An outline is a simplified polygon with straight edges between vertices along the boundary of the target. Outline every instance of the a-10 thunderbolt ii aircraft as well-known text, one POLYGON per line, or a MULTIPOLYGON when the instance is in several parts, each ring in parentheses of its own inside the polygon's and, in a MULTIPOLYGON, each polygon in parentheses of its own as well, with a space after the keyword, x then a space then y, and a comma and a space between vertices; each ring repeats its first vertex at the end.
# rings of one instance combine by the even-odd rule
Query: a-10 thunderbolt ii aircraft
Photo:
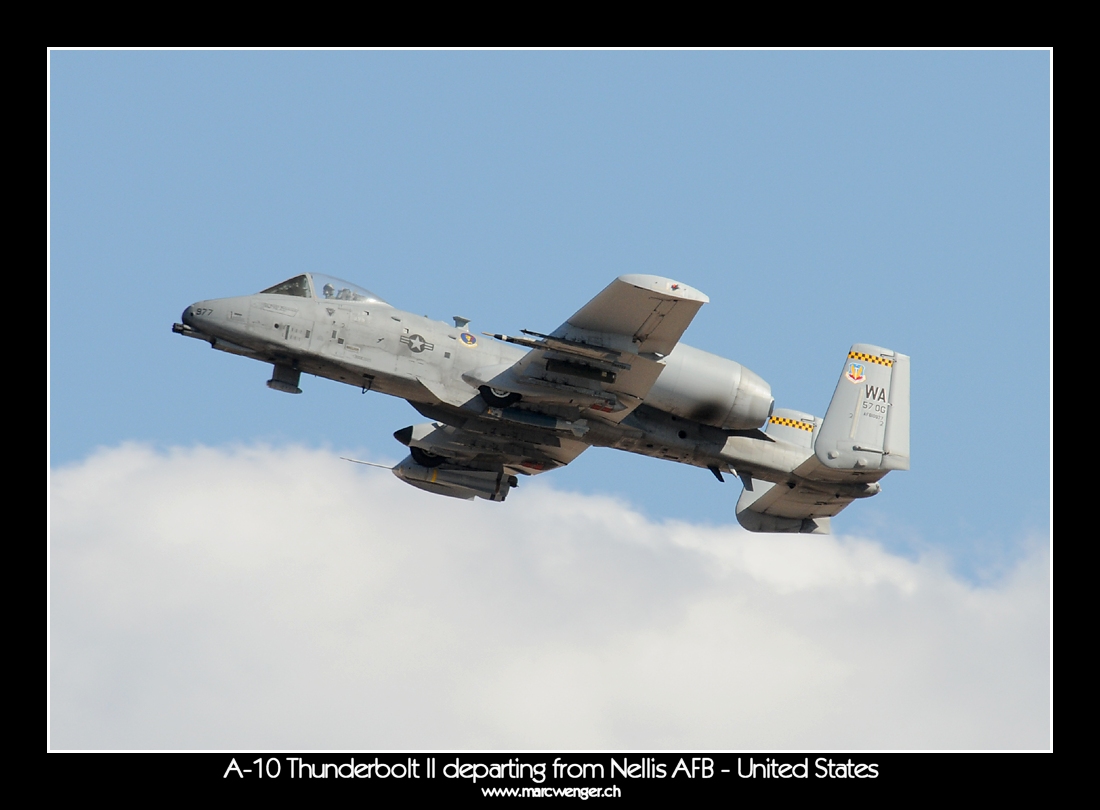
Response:
POLYGON ((565 466, 590 446, 610 447, 709 469, 720 481, 727 472, 738 476, 745 486, 735 509, 738 522, 750 531, 828 533, 830 518, 854 500, 876 495, 887 471, 909 468, 909 356, 862 343, 851 347, 825 418, 775 407, 769 384, 737 362, 682 344, 679 339, 708 296, 685 284, 652 275, 622 275, 549 335, 523 329, 521 336, 472 334, 467 319, 455 317, 453 326, 397 309, 354 283, 307 272, 250 296, 201 301, 188 307, 173 332, 207 341, 213 348, 270 363, 274 369, 267 387, 297 394, 304 373, 403 398, 431 422, 401 428, 394 435, 411 453, 391 470, 400 479, 425 491, 455 497, 503 501, 520 478, 565 466))

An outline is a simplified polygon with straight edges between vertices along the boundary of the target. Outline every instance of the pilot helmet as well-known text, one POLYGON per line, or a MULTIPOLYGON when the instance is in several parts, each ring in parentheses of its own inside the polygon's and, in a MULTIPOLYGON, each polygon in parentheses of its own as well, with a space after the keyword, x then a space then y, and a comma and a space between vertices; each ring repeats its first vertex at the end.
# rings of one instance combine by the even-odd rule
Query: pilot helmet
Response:
POLYGON ((332 298, 335 292, 334 286, 330 283, 326 283, 323 287, 323 294, 325 298, 332 298))

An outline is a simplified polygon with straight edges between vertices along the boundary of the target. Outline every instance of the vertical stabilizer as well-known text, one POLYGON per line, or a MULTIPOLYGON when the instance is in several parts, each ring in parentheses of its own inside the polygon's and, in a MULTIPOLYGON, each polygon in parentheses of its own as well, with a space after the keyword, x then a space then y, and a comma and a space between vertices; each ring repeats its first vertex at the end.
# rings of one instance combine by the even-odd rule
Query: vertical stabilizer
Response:
POLYGON ((856 344, 850 350, 835 391, 815 441, 815 454, 822 464, 834 469, 855 471, 909 469, 909 357, 883 348, 867 344, 856 344))

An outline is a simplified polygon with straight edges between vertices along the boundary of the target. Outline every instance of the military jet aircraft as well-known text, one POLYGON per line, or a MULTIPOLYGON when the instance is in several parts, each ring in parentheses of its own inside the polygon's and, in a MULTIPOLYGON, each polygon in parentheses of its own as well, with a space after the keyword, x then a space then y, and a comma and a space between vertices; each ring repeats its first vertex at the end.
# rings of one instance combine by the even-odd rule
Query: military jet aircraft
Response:
POLYGON ((431 422, 405 427, 393 434, 410 452, 392 471, 399 479, 426 491, 452 497, 503 501, 520 478, 567 465, 590 446, 609 447, 706 468, 721 482, 724 473, 736 474, 745 486, 735 509, 739 523, 753 532, 829 533, 830 519, 854 500, 876 495, 887 471, 909 469, 909 357, 874 345, 856 344, 850 349, 825 417, 775 407, 769 384, 737 362, 680 343, 681 336, 708 297, 686 284, 653 275, 621 275, 552 333, 523 330, 519 336, 470 332, 466 318, 455 317, 452 325, 402 311, 362 287, 318 273, 305 273, 249 296, 200 301, 188 307, 173 332, 208 342, 213 348, 273 365, 269 388, 297 394, 304 373, 403 398, 431 422))

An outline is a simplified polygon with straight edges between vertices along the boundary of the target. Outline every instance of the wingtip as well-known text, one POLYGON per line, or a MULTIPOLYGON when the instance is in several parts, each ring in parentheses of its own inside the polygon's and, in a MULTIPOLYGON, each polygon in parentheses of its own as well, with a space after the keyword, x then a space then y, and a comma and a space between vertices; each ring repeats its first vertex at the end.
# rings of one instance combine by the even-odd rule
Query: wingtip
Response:
POLYGON ((644 274, 627 274, 618 277, 617 281, 643 289, 653 290, 669 296, 697 302, 701 304, 709 303, 710 299, 706 294, 691 286, 669 278, 644 274))

